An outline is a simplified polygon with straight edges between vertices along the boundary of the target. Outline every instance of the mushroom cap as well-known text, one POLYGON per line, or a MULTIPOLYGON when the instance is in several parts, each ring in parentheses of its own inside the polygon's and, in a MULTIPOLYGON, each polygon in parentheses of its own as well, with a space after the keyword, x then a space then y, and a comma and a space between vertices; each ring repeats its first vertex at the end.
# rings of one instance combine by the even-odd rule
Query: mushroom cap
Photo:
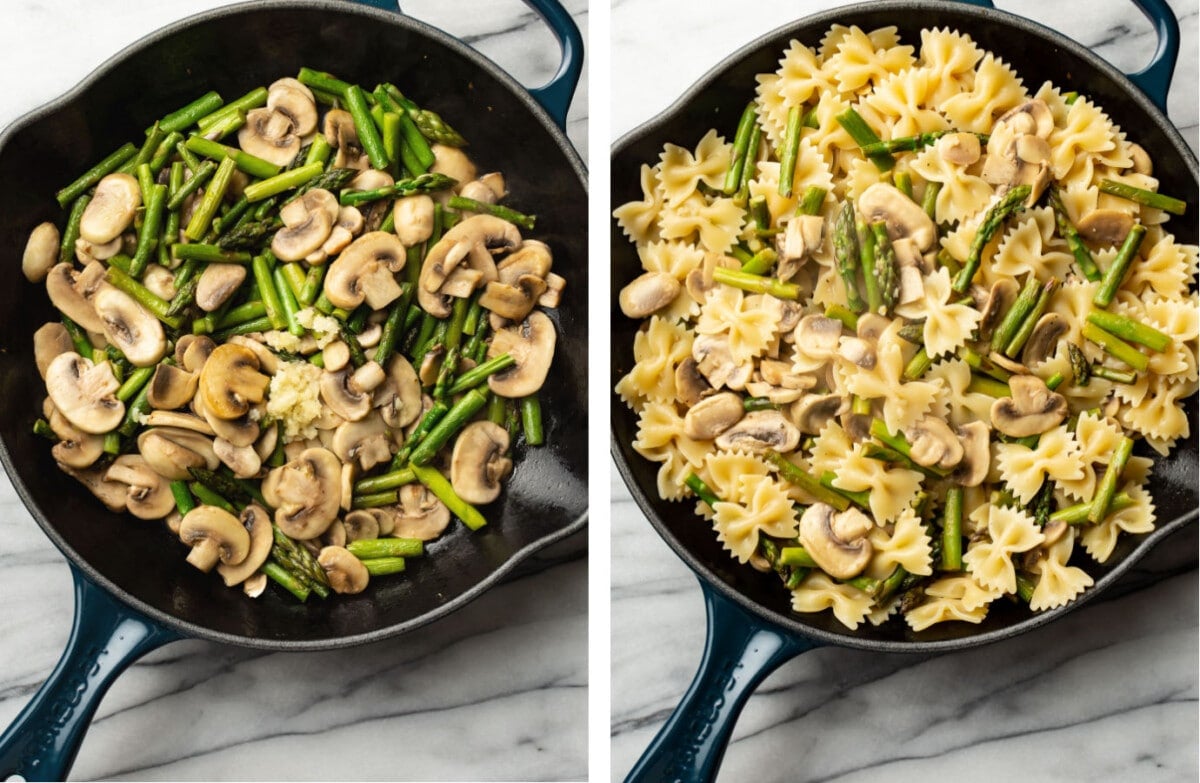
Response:
POLYGON ((58 250, 60 242, 60 234, 54 223, 44 222, 34 228, 27 241, 22 258, 22 271, 28 281, 35 283, 41 282, 46 276, 49 271, 58 261, 58 250))
POLYGON ((911 446, 911 457, 916 464, 927 467, 936 466, 943 469, 949 469, 959 464, 963 458, 964 450, 956 434, 944 420, 936 416, 927 415, 903 431, 911 446))
POLYGON ((216 469, 220 463, 215 453, 212 440, 197 432, 174 427, 158 426, 142 431, 138 437, 138 450, 149 465, 160 475, 169 480, 183 480, 191 478, 188 468, 216 469))
POLYGON ((153 410, 147 415, 144 424, 148 427, 173 427, 191 431, 211 437, 215 434, 212 428, 201 416, 177 411, 153 410))
POLYGON ((330 585, 334 591, 340 594, 357 594, 366 589, 369 581, 369 572, 360 560, 343 547, 328 546, 321 549, 317 559, 319 563, 325 571, 330 585))
POLYGON ((114 512, 125 511, 126 489, 125 485, 104 479, 106 468, 93 466, 86 469, 77 469, 63 463, 57 463, 60 470, 76 479, 98 498, 107 509, 114 512))
POLYGON ((390 434, 386 424, 380 415, 371 415, 357 421, 347 421, 340 425, 335 431, 329 447, 344 462, 358 461, 363 471, 367 471, 391 458, 390 441, 390 434))
POLYGON ((208 408, 199 394, 193 398, 192 407, 197 414, 203 418, 216 437, 226 440, 234 447, 251 446, 258 437, 260 429, 258 422, 264 405, 259 403, 249 409, 247 413, 235 419, 224 419, 213 414, 208 408))
POLYGON ((677 365, 674 374, 676 396, 685 406, 692 407, 714 391, 712 387, 698 369, 696 360, 692 356, 688 356, 677 365))
POLYGON ((125 414, 125 405, 114 396, 119 386, 107 361, 95 364, 71 350, 56 357, 47 366, 46 379, 47 391, 57 410, 76 427, 84 432, 95 434, 103 434, 112 431, 120 424, 125 414))
POLYGON ((934 243, 937 237, 937 230, 933 221, 918 204, 892 185, 885 183, 875 183, 866 188, 858 199, 857 206, 860 213, 869 221, 886 220, 889 237, 894 240, 906 237, 913 237, 921 251, 928 250, 934 243))
POLYGON ((790 417, 801 433, 816 434, 820 432, 828 421, 846 413, 850 407, 850 400, 841 394, 832 393, 828 394, 809 394, 797 400, 789 408, 790 417))
POLYGON ((947 134, 936 141, 937 152, 946 161, 958 166, 968 166, 979 160, 982 151, 979 137, 972 133, 959 132, 947 134))
POLYGON ((762 453, 770 449, 783 453, 794 450, 799 443, 800 431, 779 410, 768 410, 748 412, 733 426, 727 429, 717 437, 715 441, 718 448, 724 450, 740 449, 754 453, 762 453))
POLYGON ((519 248, 505 257, 502 261, 496 264, 497 278, 500 282, 511 284, 523 275, 530 275, 540 278, 545 278, 549 275, 553 261, 552 253, 548 245, 539 240, 523 240, 519 248))
POLYGON ((369 164, 365 155, 351 115, 348 111, 341 109, 331 109, 325 113, 323 132, 329 144, 337 150, 334 162, 334 167, 362 169, 367 168, 369 164))
POLYGON ((216 347, 216 343, 206 335, 199 335, 187 334, 181 336, 177 341, 175 347, 175 358, 178 364, 191 372, 199 372, 216 347))
POLYGON ((251 405, 262 402, 271 378, 259 372, 260 362, 254 352, 244 346, 228 343, 218 346, 212 353, 200 371, 198 397, 202 399, 205 410, 217 418, 229 420, 239 418, 247 413, 251 405))
POLYGON ((957 467, 950 477, 951 480, 964 487, 978 486, 986 479, 990 466, 990 429, 984 421, 974 421, 956 428, 963 451, 963 456, 957 467))
POLYGON ((799 523, 799 540, 821 569, 835 579, 850 579, 863 572, 872 557, 873 548, 866 536, 874 522, 853 507, 838 515, 830 505, 816 502, 802 514, 799 523))
POLYGON ((1030 134, 1044 138, 1048 138, 1055 126, 1054 116, 1048 105, 1040 99, 1035 98, 1027 101, 1013 108, 997 119, 996 124, 1002 126, 1015 135, 1030 134))
POLYGON ((1126 212, 1110 209, 1095 209, 1082 217, 1077 223, 1076 227, 1081 236, 1101 246, 1114 246, 1122 243, 1134 224, 1134 217, 1126 212))
POLYGON ((310 90, 296 80, 285 81, 279 80, 270 86, 266 103, 267 108, 283 115, 291 122, 293 134, 303 138, 317 129, 318 114, 314 98, 310 90))
POLYGON ((439 499, 422 484, 415 483, 402 486, 399 490, 393 534, 398 537, 416 539, 426 541, 435 539, 443 533, 450 520, 449 510, 439 499))
POLYGON ((96 292, 92 300, 95 311, 104 323, 104 334, 107 340, 118 348, 132 364, 138 367, 147 367, 155 364, 166 354, 167 342, 161 322, 128 294, 114 287, 105 285, 96 292))
POLYGON ((995 429, 1010 437, 1019 438, 1043 433, 1061 423, 1068 413, 1068 405, 1063 395, 1050 391, 1041 379, 1032 375, 1014 375, 1009 381, 1011 396, 997 399, 991 409, 991 420, 995 429))
POLYGON ((702 399, 689 408, 684 418, 684 433, 687 437, 697 440, 709 440, 715 438, 735 424, 746 414, 741 396, 733 392, 721 392, 702 399))
POLYGON ((324 281, 324 292, 334 305, 351 310, 365 301, 373 309, 382 309, 402 295, 402 290, 396 281, 393 273, 402 270, 406 261, 406 248, 395 235, 380 231, 371 231, 353 241, 332 263, 324 281))
POLYGON ((74 350, 74 344, 64 325, 59 321, 51 321, 44 324, 33 335, 35 362, 40 376, 45 379, 48 367, 52 360, 60 355, 74 350))
POLYGON ((137 179, 131 175, 117 172, 105 176, 97 183, 94 195, 82 214, 79 226, 80 237, 94 245, 105 245, 121 235, 133 222, 136 211, 141 204, 141 192, 137 179))
POLYGON ((275 522, 290 537, 300 541, 320 537, 337 516, 340 503, 340 485, 341 464, 336 455, 324 448, 315 447, 306 449, 286 464, 269 472, 262 484, 261 490, 268 504, 275 508, 275 522))
POLYGON ((103 453, 104 436, 86 433, 74 426, 58 410, 52 410, 48 416, 50 427, 60 440, 52 447, 51 452, 56 462, 78 469, 86 468, 95 463, 103 453))
POLYGON ((324 209, 315 209, 307 213, 307 217, 294 225, 280 228, 272 238, 271 250, 281 261, 300 261, 319 250, 328 239, 333 229, 333 220, 324 209))
POLYGON ((1037 322, 1022 352, 1022 362, 1029 367, 1034 367, 1051 357, 1055 354, 1061 341, 1070 330, 1069 322, 1061 313, 1051 312, 1041 316, 1037 322))
POLYGON ((435 142, 431 147, 435 160, 430 170, 435 173, 441 173, 454 179, 461 185, 477 178, 477 169, 466 153, 460 149, 435 142))
POLYGON ((739 365, 733 362, 728 335, 710 335, 700 334, 693 340, 692 353, 698 371, 715 390, 724 387, 737 390, 743 389, 752 376, 754 366, 752 360, 739 365))
POLYGON ((641 319, 649 316, 672 303, 681 290, 681 284, 673 275, 663 272, 646 272, 633 280, 622 289, 619 296, 619 302, 622 312, 630 318, 641 319))
POLYGON ((326 372, 322 374, 319 383, 319 392, 321 398, 332 412, 346 421, 357 421, 364 418, 371 409, 372 399, 368 392, 352 387, 350 371, 352 367, 348 366, 335 373, 326 372))
POLYGON ((159 519, 168 515, 175 507, 175 500, 167 482, 155 471, 143 457, 137 454, 124 454, 117 457, 109 467, 105 477, 108 481, 119 482, 128 486, 126 493, 126 509, 133 515, 141 519, 159 519))
POLYGON ((366 169, 354 177, 345 187, 350 190, 373 190, 392 186, 396 180, 387 172, 376 169, 366 169))
POLYGON ((344 532, 345 541, 349 543, 354 541, 376 539, 380 536, 379 520, 367 510, 361 509, 347 513, 342 520, 342 525, 344 532))
POLYGON ((152 408, 163 410, 174 410, 182 407, 192 400, 197 388, 199 379, 197 375, 175 365, 162 363, 157 365, 149 383, 147 399, 152 408))
POLYGON ((831 360, 837 353, 843 329, 842 321, 817 314, 811 314, 801 318, 794 331, 794 338, 797 345, 803 346, 805 355, 817 359, 831 360))
POLYGON ((89 332, 100 333, 104 331, 104 322, 96 312, 91 301, 78 289, 79 277, 71 263, 61 263, 52 267, 45 278, 47 293, 55 307, 89 332))
POLYGON ((216 568, 227 586, 232 586, 243 582, 253 576, 266 561, 272 551, 274 540, 270 517, 267 511, 257 504, 249 504, 240 514, 239 521, 248 534, 250 541, 249 550, 245 558, 236 565, 219 564, 216 568))
POLYGON ((512 461, 504 455, 509 446, 509 437, 505 428, 487 420, 474 422, 466 427, 458 436, 455 442, 451 459, 451 483, 456 493, 468 503, 483 504, 491 503, 499 495, 503 478, 511 471, 512 461))
POLYGON ((210 263, 205 268, 198 279, 195 297, 196 304, 205 312, 211 312, 222 306, 244 281, 247 274, 246 267, 240 264, 210 263))
POLYGON ((978 326, 978 335, 980 340, 989 340, 995 328, 1000 323, 1015 301, 1019 292, 1019 286, 1014 278, 1003 277, 996 281, 991 288, 981 310, 981 316, 978 326))
POLYGON ((383 384, 375 390, 373 397, 373 405, 378 408, 384 421, 393 428, 404 427, 416 420, 421 412, 421 384, 416 372, 407 358, 396 352, 388 361, 387 378, 383 384))
POLYGON ((522 321, 532 310, 547 287, 545 279, 529 275, 523 275, 512 284, 496 281, 488 282, 478 301, 482 307, 499 316, 512 321, 522 321))
MULTIPOLYGON (((492 215, 478 214, 465 219, 446 232, 428 252, 423 263, 418 283, 418 299, 422 307, 436 317, 445 317, 450 312, 446 300, 446 284, 456 266, 476 248, 481 247, 492 253, 509 252, 520 246, 521 236, 516 226, 492 215)), ((468 289, 462 296, 471 294, 468 289)))
POLYGON ((219 561, 227 565, 237 565, 246 559, 250 550, 250 536, 238 518, 223 509, 208 505, 198 505, 184 516, 179 529, 180 540, 193 548, 186 560, 203 572, 209 572, 219 561))
POLYGON ((544 313, 535 310, 523 321, 496 331, 486 354, 490 359, 508 352, 516 362, 508 369, 492 375, 487 379, 490 390, 501 397, 516 398, 530 395, 540 389, 546 379, 553 356, 557 337, 553 322, 544 313))
POLYGON ((238 132, 238 141, 241 149, 250 154, 268 161, 278 166, 284 166, 292 162, 301 148, 301 141, 292 120, 287 114, 268 108, 259 108, 246 112, 246 123, 238 132))
POLYGON ((252 445, 236 446, 224 438, 216 438, 213 443, 213 450, 222 463, 232 470, 236 478, 251 478, 257 476, 261 468, 262 460, 252 445))
POLYGON ((396 235, 405 247, 412 247, 429 239, 432 235, 435 201, 427 194, 416 194, 396 199, 393 208, 393 216, 396 235))

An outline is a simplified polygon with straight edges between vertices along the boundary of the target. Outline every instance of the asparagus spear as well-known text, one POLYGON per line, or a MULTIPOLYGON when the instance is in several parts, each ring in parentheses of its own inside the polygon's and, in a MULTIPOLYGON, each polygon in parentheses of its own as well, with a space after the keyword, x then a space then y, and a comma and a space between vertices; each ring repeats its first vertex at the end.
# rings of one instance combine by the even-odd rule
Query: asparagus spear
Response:
MULTIPOLYGON (((916 151, 935 143, 939 139, 948 134, 961 132, 956 130, 945 130, 924 133, 861 145, 862 150, 866 155, 912 151, 916 151)), ((986 144, 988 139, 986 134, 977 134, 982 144, 986 144)))
POLYGON ((1008 191, 986 214, 973 240, 966 262, 953 283, 953 290, 961 294, 966 293, 981 262, 983 249, 995 233, 1009 217, 1024 210, 1024 203, 1031 193, 1031 187, 1027 185, 1019 185, 1008 191))
POLYGON ((1000 352, 1005 350, 1025 321, 1031 310, 1035 307, 1043 287, 1032 273, 1027 280, 1020 293, 1001 322, 994 330, 991 343, 991 350, 1000 352))
POLYGON ((1171 337, 1164 333, 1148 325, 1122 315, 1102 310, 1094 310, 1088 314, 1087 321, 1122 339, 1143 345, 1157 352, 1165 351, 1172 343, 1171 337))
POLYGON ((1081 332, 1083 337, 1104 348, 1109 354, 1128 365, 1138 372, 1143 372, 1147 369, 1149 360, 1147 356, 1116 336, 1099 327, 1091 321, 1083 325, 1081 332))
MULTIPOLYGON (((413 178, 400 180, 389 186, 366 191, 346 190, 342 192, 338 202, 343 206, 354 206, 386 198, 400 197, 417 193, 428 193, 449 188, 458 182, 452 178, 439 173, 426 173, 413 178)), ((510 215, 519 215, 521 220, 528 224, 534 219, 509 210, 510 215)), ((491 209, 495 209, 494 205, 488 205, 491 209)), ((471 202, 476 205, 480 202, 471 202)), ((480 211, 485 211, 481 206, 480 211)))
POLYGON ((471 505, 459 497, 448 480, 442 474, 432 467, 414 465, 413 470, 419 481, 444 503, 450 511, 467 525, 472 530, 477 530, 487 524, 486 520, 480 512, 471 505))
POLYGON ((718 267, 713 271, 713 278, 715 282, 721 283, 754 293, 769 294, 781 299, 798 300, 800 296, 800 290, 797 284, 785 283, 779 280, 746 273, 741 270, 718 267))
POLYGON ((863 311, 864 305, 858 294, 857 285, 857 268, 859 257, 858 241, 855 226, 855 209, 852 201, 848 200, 843 203, 834 224, 833 247, 839 273, 845 286, 848 308, 856 314, 863 311))
POLYGON ((863 217, 859 216, 856 221, 856 232, 863 278, 863 286, 866 299, 867 312, 878 314, 882 301, 878 285, 878 280, 874 268, 876 260, 875 245, 875 236, 869 225, 863 217))
MULTIPOLYGON (((858 113, 852 107, 835 116, 837 121, 861 148, 881 142, 879 138, 858 113)), ((886 151, 867 153, 864 152, 881 172, 889 171, 894 167, 895 161, 892 155, 886 151)))
POLYGON ((897 272, 896 257, 887 233, 886 222, 880 221, 872 224, 871 228, 874 235, 874 244, 875 256, 874 271, 881 303, 885 311, 890 312, 895 300, 897 284, 897 272))
POLYGON ((768 450, 763 456, 774 465, 784 479, 799 487, 818 502, 823 502, 840 511, 846 510, 850 504, 849 500, 837 491, 829 489, 822 485, 819 480, 806 473, 787 460, 783 455, 773 450, 768 450))
POLYGON ((289 537, 277 525, 272 524, 274 543, 272 550, 272 556, 291 573, 305 582, 315 592, 321 593, 321 589, 327 589, 329 584, 324 570, 312 555, 305 547, 289 537))
POLYGON ((789 111, 784 142, 780 158, 780 173, 778 185, 778 195, 788 198, 792 193, 796 162, 800 145, 803 109, 799 106, 793 106, 789 111))
POLYGON ((1111 266, 1105 272, 1100 284, 1093 297, 1093 304, 1100 308, 1107 308, 1111 302, 1124 279, 1141 245, 1146 233, 1146 227, 1140 224, 1135 224, 1130 230, 1111 266))
POLYGON ((56 199, 61 207, 65 207, 74 201, 106 176, 115 171, 137 155, 138 149, 131 143, 126 143, 81 175, 74 181, 57 192, 56 199))
POLYGON ((736 132, 731 159, 723 187, 723 192, 727 195, 734 195, 737 191, 741 181, 742 171, 746 161, 750 140, 757 121, 756 103, 751 100, 746 106, 740 119, 736 132))
POLYGON ((962 571, 962 535, 963 487, 953 486, 947 490, 943 519, 942 542, 942 553, 939 569, 945 571, 962 571))
POLYGON ((465 394, 430 431, 423 441, 413 450, 409 459, 414 467, 426 464, 448 440, 466 425, 469 419, 483 406, 487 399, 485 393, 477 389, 472 389, 465 394))
POLYGON ((1048 202, 1054 211, 1056 223, 1060 234, 1066 241, 1072 252, 1081 271, 1088 280, 1093 281, 1099 280, 1101 276, 1090 251, 1080 236, 1076 228, 1070 220, 1057 187, 1052 185, 1048 190, 1048 202))
POLYGON ((1183 215, 1186 210, 1186 202, 1182 200, 1137 187, 1107 179, 1102 179, 1099 185, 1099 190, 1104 193, 1117 196, 1140 204, 1165 211, 1175 215, 1183 215))
POLYGON ((1026 316, 1012 338, 1004 349, 1004 353, 1010 357, 1016 357, 1020 352, 1028 340, 1052 297, 1059 287, 1059 282, 1052 276, 1041 288, 1033 307, 1026 316))
POLYGON ((685 480, 686 485, 692 490, 695 495, 711 507, 715 505, 719 500, 714 491, 694 472, 689 474, 685 480))
POLYGON ((1119 479, 1132 453, 1133 445, 1133 440, 1127 437, 1123 437, 1117 447, 1097 489, 1087 516, 1089 522, 1094 524, 1103 521, 1108 515, 1119 479))

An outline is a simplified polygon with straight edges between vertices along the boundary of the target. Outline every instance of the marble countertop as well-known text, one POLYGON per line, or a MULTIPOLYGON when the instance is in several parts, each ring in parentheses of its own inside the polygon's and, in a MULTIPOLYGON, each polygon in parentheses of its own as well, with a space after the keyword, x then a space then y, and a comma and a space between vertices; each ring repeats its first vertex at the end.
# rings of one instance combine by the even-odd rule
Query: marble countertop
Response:
MULTIPOLYGON (((996 645, 940 656, 882 655, 842 649, 818 649, 784 665, 763 683, 740 716, 718 780, 725 781, 816 781, 905 783, 957 779, 977 781, 1194 781, 1197 777, 1197 533, 1193 525, 1159 547, 1104 599, 1039 630, 996 645)), ((612 473, 612 780, 621 780, 671 712, 693 676, 705 639, 704 605, 695 578, 645 522, 614 469, 612 473)), ((612 134, 615 139, 658 113, 729 52, 792 19, 837 5, 826 0, 762 0, 749 12, 731 3, 723 13, 683 0, 613 0, 612 19, 612 134)), ((1128 0, 1070 1, 997 0, 1001 8, 1034 18, 1083 42, 1124 70, 1135 70, 1153 49, 1150 27, 1128 0)), ((1170 115, 1194 150, 1197 145, 1197 1, 1172 0, 1184 37, 1169 104, 1170 115)))
MULTIPOLYGON (((72 779, 579 780, 587 775, 587 584, 585 531, 529 560, 516 577, 446 619, 399 638, 335 653, 270 654, 198 641, 178 642, 151 654, 119 678, 102 703, 71 774, 72 779)), ((11 6, 0 29, 0 49, 8 66, 0 71, 0 126, 66 91, 117 50, 161 26, 225 2, 218 0, 64 0, 11 6)), ((66 563, 30 518, 5 476, 0 481, 0 680, 0 727, 12 720, 52 669, 67 639, 72 608, 72 586, 66 563)), ((413 16, 465 39, 532 87, 546 81, 558 66, 557 49, 549 32, 520 0, 406 0, 402 6, 413 16)), ((585 159, 587 150, 587 68, 569 114, 569 136, 585 159)), ((585 0, 564 2, 585 34, 588 19, 585 0)))

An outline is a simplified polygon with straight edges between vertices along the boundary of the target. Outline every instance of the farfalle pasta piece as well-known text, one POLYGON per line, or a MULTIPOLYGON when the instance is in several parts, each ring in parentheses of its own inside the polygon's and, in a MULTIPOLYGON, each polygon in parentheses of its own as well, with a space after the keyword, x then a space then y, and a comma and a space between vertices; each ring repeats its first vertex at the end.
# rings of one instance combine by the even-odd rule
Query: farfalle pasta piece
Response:
POLYGON ((1151 532, 1155 528, 1156 512, 1155 506, 1149 493, 1141 485, 1128 483, 1121 489, 1135 501, 1130 507, 1109 514, 1107 518, 1099 523, 1085 527, 1081 536, 1081 542, 1088 554, 1099 563, 1106 563, 1111 557, 1121 533, 1140 534, 1151 532))
POLYGON ((1084 165, 1093 165, 1097 162, 1120 167, 1128 166, 1131 162, 1128 157, 1122 158, 1117 146, 1113 125, 1109 118, 1084 96, 1080 96, 1070 107, 1063 125, 1055 128, 1051 133, 1048 142, 1051 148, 1051 165, 1055 178, 1060 180, 1069 179, 1072 169, 1084 165))
POLYGON ((934 364, 927 373, 925 377, 931 380, 941 380, 942 384, 935 407, 941 418, 946 418, 955 425, 959 426, 975 421, 981 421, 991 426, 990 410, 996 399, 984 393, 970 391, 971 368, 963 359, 951 358, 934 364))
POLYGON ((1176 243, 1174 236, 1168 234, 1150 246, 1143 245, 1140 252, 1141 260, 1131 265, 1130 270, 1121 287, 1139 296, 1151 295, 1171 299, 1181 299, 1185 297, 1194 274, 1196 253, 1196 248, 1176 243))
POLYGON ((1179 404, 1184 392, 1189 390, 1184 387, 1171 384, 1167 379, 1159 376, 1146 376, 1147 390, 1138 404, 1123 404, 1117 415, 1122 425, 1145 436, 1147 440, 1159 453, 1166 454, 1175 441, 1190 434, 1190 424, 1186 413, 1179 404))
POLYGON ((633 350, 635 365, 617 384, 616 391, 629 406, 636 409, 645 401, 673 402, 676 396, 675 370, 679 363, 691 356, 694 334, 671 320, 653 316, 646 329, 638 331, 635 336, 633 350))
POLYGON ((1074 436, 1064 424, 1041 434, 1035 448, 1031 449, 1021 443, 1000 443, 994 445, 994 462, 1000 473, 1001 478, 1023 504, 1029 503, 1047 478, 1057 481, 1079 479, 1083 476, 1080 447, 1074 436))
POLYGON ((810 463, 815 475, 819 476, 827 471, 837 474, 846 455, 850 453, 853 443, 849 435, 835 419, 830 419, 821 430, 814 443, 811 454, 810 463))
POLYGON ((738 495, 736 500, 721 500, 714 504, 713 526, 720 541, 740 562, 745 563, 757 552, 760 534, 783 538, 793 538, 796 534, 798 522, 789 495, 769 476, 747 475, 738 479, 738 495))
POLYGON ((838 474, 833 483, 836 488, 853 492, 870 491, 869 503, 871 514, 878 524, 886 524, 895 521, 911 503, 921 487, 923 474, 864 456, 862 445, 857 445, 842 461, 838 474))
POLYGON ((1028 97, 1021 80, 1010 67, 994 55, 986 53, 976 69, 971 89, 949 97, 942 105, 942 110, 950 119, 954 127, 960 130, 982 133, 990 132, 994 119, 1023 102, 1028 97))
POLYGON ((1069 528, 1061 538, 1046 549, 1036 568, 1040 576, 1032 594, 1029 605, 1032 611, 1043 611, 1066 605, 1094 583, 1092 577, 1082 569, 1068 564, 1073 549, 1076 532, 1074 528, 1069 528))
POLYGON ((925 29, 921 31, 920 64, 937 77, 935 90, 928 98, 935 105, 939 105, 952 96, 968 88, 973 81, 974 70, 984 53, 968 36, 948 28, 938 29, 925 29))
POLYGON ((769 476, 773 470, 759 456, 739 451, 723 452, 719 451, 705 455, 704 468, 709 486, 719 498, 738 498, 738 480, 745 476, 769 476))
POLYGON ((905 613, 905 620, 913 631, 922 631, 940 622, 959 621, 978 624, 986 617, 989 605, 999 594, 979 585, 969 576, 956 576, 938 579, 925 588, 926 601, 905 613))
MULTIPOLYGON (((653 241, 638 246, 638 253, 643 267, 646 271, 669 274, 682 284, 689 273, 699 267, 704 259, 704 251, 692 244, 678 241, 653 241)), ((699 312, 699 305, 681 285, 680 289, 675 298, 667 307, 660 311, 661 317, 673 321, 693 317, 699 312)))
POLYGON ((711 448, 710 442, 692 440, 683 434, 683 421, 676 411, 673 403, 648 402, 641 410, 637 436, 632 445, 636 451, 648 460, 663 463, 659 469, 657 486, 660 497, 667 500, 677 500, 690 493, 684 482, 688 474, 702 465, 704 456, 711 448))
POLYGON ((800 199, 809 187, 819 187, 828 192, 833 190, 834 184, 833 176, 828 164, 814 144, 809 139, 801 139, 793 175, 792 197, 786 197, 779 194, 780 163, 776 162, 758 162, 755 177, 747 183, 751 196, 766 198, 769 213, 774 223, 785 222, 796 214, 800 199))
POLYGON ((727 143, 713 130, 709 130, 692 152, 683 147, 668 143, 661 154, 658 177, 666 203, 671 206, 676 206, 696 193, 701 182, 714 190, 722 187, 732 154, 732 145, 727 143))
POLYGON ((924 293, 921 299, 896 307, 896 312, 908 318, 925 318, 923 331, 924 345, 929 356, 935 358, 955 350, 969 340, 981 317, 980 311, 966 304, 950 303, 952 291, 948 269, 943 267, 923 277, 924 293))
POLYGON ((747 296, 742 291, 731 286, 717 286, 708 293, 695 327, 697 333, 706 335, 727 336, 734 364, 740 365, 762 354, 773 340, 782 314, 780 301, 771 297, 747 296))
POLYGON ((886 138, 893 138, 946 130, 950 128, 949 122, 935 107, 933 96, 941 77, 927 69, 911 68, 902 72, 892 74, 880 82, 862 101, 860 112, 873 114, 886 130, 886 138))
POLYGON ((1054 243, 1055 221, 1053 210, 1048 207, 1039 207, 1025 212, 1020 220, 1015 222, 1004 235, 992 263, 994 273, 1016 276, 1032 274, 1044 283, 1052 277, 1062 282, 1073 271, 1074 257, 1065 246, 1054 243))
POLYGON ((911 507, 903 510, 892 525, 890 531, 885 527, 876 527, 867 535, 875 553, 869 566, 868 574, 874 578, 885 578, 893 573, 895 567, 900 566, 909 574, 920 575, 932 575, 932 555, 931 540, 926 529, 911 507))
POLYGON ((876 363, 873 369, 861 369, 848 375, 845 379, 846 390, 862 398, 872 400, 883 399, 883 418, 889 430, 895 432, 912 424, 930 409, 940 390, 940 383, 936 381, 903 381, 905 359, 903 353, 906 342, 897 335, 901 322, 897 319, 879 337, 876 347, 876 363))
POLYGON ((642 243, 655 239, 657 234, 657 223, 663 204, 663 195, 657 179, 657 169, 643 163, 640 172, 641 187, 643 192, 643 200, 628 202, 616 208, 612 214, 624 232, 633 242, 642 243))
POLYGON ((1075 437, 1080 447, 1080 462, 1082 466, 1082 476, 1077 479, 1058 479, 1056 486, 1077 501, 1090 501, 1094 494, 1098 477, 1095 465, 1107 465, 1123 436, 1121 428, 1105 417, 1085 411, 1079 416, 1075 432, 1075 437))
POLYGON ((1045 539, 1033 517, 1019 509, 1001 506, 982 507, 977 513, 987 513, 986 527, 987 537, 974 541, 963 556, 964 565, 975 581, 985 588, 1004 593, 1016 593, 1016 569, 1012 559, 1015 554, 1026 552, 1040 545, 1045 539))
POLYGON ((836 582, 819 570, 814 570, 801 583, 799 587, 792 591, 792 610, 801 613, 815 613, 830 609, 838 621, 851 630, 856 629, 871 611, 873 604, 871 596, 863 591, 850 585, 836 582))
POLYGON ((721 254, 727 253, 736 240, 741 228, 745 212, 732 198, 718 197, 710 201, 700 194, 696 193, 674 206, 665 206, 660 214, 658 223, 660 236, 665 239, 687 239, 697 236, 701 245, 708 251, 721 254))
POLYGON ((956 165, 943 158, 937 145, 930 145, 917 154, 911 162, 912 171, 927 182, 937 182, 941 184, 936 201, 935 217, 938 222, 958 222, 977 214, 987 207, 994 194, 993 186, 978 176, 969 172, 967 167, 956 165))
MULTIPOLYGON (((889 76, 910 68, 915 62, 913 46, 901 45, 878 46, 875 40, 880 30, 869 34, 856 26, 850 26, 836 46, 836 53, 830 56, 825 66, 827 71, 833 74, 842 93, 856 92, 872 83, 878 84, 889 76)), ((883 28, 885 36, 894 41, 896 28, 883 28)))

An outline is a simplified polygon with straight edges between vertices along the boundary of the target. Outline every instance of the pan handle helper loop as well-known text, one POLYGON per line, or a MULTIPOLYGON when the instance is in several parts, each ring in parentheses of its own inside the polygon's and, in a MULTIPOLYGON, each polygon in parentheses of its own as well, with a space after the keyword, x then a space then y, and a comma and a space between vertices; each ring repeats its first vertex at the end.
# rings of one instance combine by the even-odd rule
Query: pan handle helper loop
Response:
POLYGON ((73 628, 65 650, 55 669, 31 701, 0 737, 0 781, 17 774, 29 781, 64 780, 69 772, 83 738, 108 687, 133 662, 150 651, 180 638, 175 632, 161 626, 121 603, 72 566, 76 597, 73 628))
POLYGON ((698 672, 679 705, 626 778, 626 783, 699 783, 715 779, 737 719, 747 699, 765 678, 787 660, 821 645, 817 642, 793 634, 752 615, 701 580, 708 616, 708 637, 698 672))

